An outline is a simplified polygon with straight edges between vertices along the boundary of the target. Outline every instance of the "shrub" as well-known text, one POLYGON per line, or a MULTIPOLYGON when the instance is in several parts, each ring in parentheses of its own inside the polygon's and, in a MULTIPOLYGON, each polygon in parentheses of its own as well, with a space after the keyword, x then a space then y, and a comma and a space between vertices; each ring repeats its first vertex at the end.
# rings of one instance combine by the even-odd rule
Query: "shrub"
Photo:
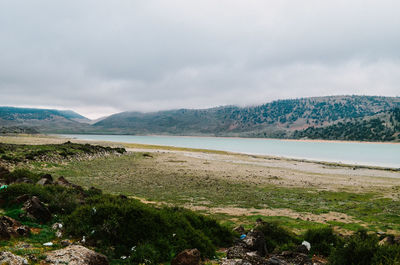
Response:
POLYGON ((267 249, 270 252, 289 249, 294 247, 300 243, 300 239, 293 233, 284 228, 275 222, 266 222, 261 225, 257 226, 256 229, 263 232, 265 236, 267 249))
POLYGON ((30 196, 36 196, 43 202, 48 204, 49 209, 52 213, 63 214, 68 214, 72 212, 80 203, 84 194, 80 194, 77 190, 60 186, 52 185, 44 186, 21 183, 22 184, 16 184, 10 185, 7 189, 0 192, 0 199, 4 200, 6 207, 14 207, 13 202, 17 197, 26 194, 30 196))
POLYGON ((346 239, 345 243, 339 246, 333 250, 329 258, 329 262, 333 265, 368 265, 373 264, 372 261, 376 252, 378 248, 378 239, 376 235, 368 235, 365 230, 360 230, 353 235, 346 239))
POLYGON ((136 200, 118 198, 114 196, 104 195, 89 199, 85 205, 79 207, 69 216, 65 220, 65 225, 67 232, 75 236, 86 236, 89 241, 97 242, 97 247, 112 257, 128 256, 131 252, 131 248, 136 246, 136 254, 131 256, 136 262, 145 257, 150 262, 160 262, 170 260, 174 255, 187 248, 198 248, 204 257, 211 257, 215 254, 216 244, 222 242, 229 244, 232 239, 232 235, 228 229, 220 226, 213 220, 190 211, 173 208, 166 208, 158 209, 144 204, 136 200), (110 253, 110 246, 114 247, 114 251, 110 253))
POLYGON ((332 228, 328 227, 323 227, 325 228, 319 228, 307 230, 307 231, 304 236, 304 240, 305 240, 311 243, 311 254, 317 254, 325 256, 329 256, 330 254, 332 249, 337 246, 340 242, 340 238, 334 233, 332 228))
POLYGON ((41 175, 36 173, 34 173, 27 169, 19 168, 20 169, 16 169, 9 174, 9 178, 15 180, 23 178, 27 178, 33 181, 33 182, 37 182, 41 177, 41 175))

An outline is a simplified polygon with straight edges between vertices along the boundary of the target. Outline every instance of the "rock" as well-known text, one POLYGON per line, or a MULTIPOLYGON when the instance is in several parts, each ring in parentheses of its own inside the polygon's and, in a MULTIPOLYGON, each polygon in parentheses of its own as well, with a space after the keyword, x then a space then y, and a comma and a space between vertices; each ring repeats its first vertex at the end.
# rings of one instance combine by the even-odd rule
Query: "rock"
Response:
POLYGON ((43 185, 42 186, 46 185, 50 185, 54 183, 50 180, 46 178, 42 178, 35 184, 39 185, 43 185))
POLYGON ((189 249, 185 250, 180 253, 172 260, 171 265, 199 265, 201 257, 200 256, 200 251, 196 249, 189 249))
POLYGON ((14 199, 13 203, 17 204, 21 204, 27 201, 28 199, 29 201, 30 196, 27 194, 23 194, 25 195, 18 196, 18 197, 14 199))
POLYGON ((51 214, 47 207, 40 201, 38 197, 34 196, 32 198, 25 202, 23 208, 22 208, 26 213, 26 215, 30 218, 37 220, 41 222, 47 222, 51 220, 51 214))
POLYGON ((245 234, 245 230, 243 226, 241 225, 239 226, 234 228, 233 231, 241 235, 244 234, 245 234))
POLYGON ((0 223, 0 239, 3 240, 9 240, 11 237, 11 232, 9 228, 10 227, 5 224, 1 222, 0 223))
POLYGON ((24 265, 28 264, 28 261, 24 258, 15 255, 10 252, 0 252, 0 264, 15 265, 24 265))
POLYGON ((53 177, 49 174, 45 174, 42 176, 42 180, 44 178, 52 182, 53 182, 53 177))
POLYGON ((286 262, 282 264, 287 264, 306 265, 311 265, 313 264, 311 259, 306 254, 293 252, 291 251, 283 251, 281 254, 273 256, 278 260, 286 262))
POLYGON ((226 260, 222 260, 221 265, 253 265, 250 262, 242 260, 243 259, 224 259, 226 260))
POLYGON ((230 259, 243 259, 248 251, 247 249, 240 245, 235 245, 237 246, 230 247, 227 251, 227 258, 230 259))
POLYGON ((57 181, 53 182, 56 184, 61 186, 65 186, 67 187, 71 186, 71 183, 68 181, 62 176, 58 178, 57 181))
POLYGON ((49 252, 46 253, 46 264, 51 265, 65 264, 74 265, 109 265, 109 263, 106 256, 102 255, 82 246, 77 245, 73 245, 62 249, 49 252))
POLYGON ((71 183, 62 176, 58 178, 57 181, 54 182, 54 184, 66 187, 74 188, 82 192, 85 190, 80 186, 72 183, 71 183))
POLYGON ((267 262, 268 265, 285 265, 289 264, 287 262, 276 257, 272 257, 268 259, 267 262))
POLYGON ((12 227, 21 226, 21 223, 18 221, 10 217, 6 216, 2 216, 1 218, 0 216, 0 222, 5 223, 7 226, 12 227))
POLYGON ((387 236, 380 241, 379 242, 378 244, 381 246, 386 245, 393 245, 395 242, 393 238, 394 237, 388 236, 387 236))
POLYGON ((4 179, 8 178, 8 177, 10 173, 8 169, 4 167, 0 166, 0 179, 4 179))
POLYGON ((31 232, 29 227, 25 226, 21 226, 17 228, 15 229, 17 230, 15 230, 18 235, 21 236, 29 236, 31 232))
POLYGON ((21 226, 20 222, 17 221, 7 216, 3 216, 1 217, 0 218, 0 239, 7 240, 8 240, 13 236, 17 236, 18 234, 16 231, 16 230, 18 226, 21 226))
POLYGON ((400 236, 395 236, 393 239, 394 243, 396 244, 400 244, 400 236))
POLYGON ((243 241, 246 245, 247 248, 252 251, 257 251, 260 256, 264 257, 267 253, 265 238, 264 234, 260 231, 254 230, 256 231, 251 231, 247 234, 246 238, 243 239, 243 241))
POLYGON ((254 252, 250 252, 246 253, 246 254, 243 260, 248 262, 253 265, 266 265, 268 264, 266 260, 260 256, 258 254, 255 250, 254 252))
POLYGON ((63 240, 59 243, 62 244, 60 245, 64 247, 72 245, 72 242, 69 240, 63 240))
POLYGON ((25 178, 20 178, 14 181, 16 182, 13 183, 23 183, 32 184, 34 183, 33 180, 32 180, 28 178, 24 177, 25 178))

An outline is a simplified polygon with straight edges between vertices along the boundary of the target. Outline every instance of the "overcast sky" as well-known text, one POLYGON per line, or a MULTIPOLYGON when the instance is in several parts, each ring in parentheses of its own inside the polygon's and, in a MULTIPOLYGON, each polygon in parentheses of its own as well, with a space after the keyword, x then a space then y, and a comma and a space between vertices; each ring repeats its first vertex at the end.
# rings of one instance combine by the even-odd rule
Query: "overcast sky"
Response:
POLYGON ((202 108, 229 104, 250 105, 268 102, 276 99, 345 94, 358 94, 400 96, 400 1, 396 0, 335 0, 330 1, 312 0, 293 1, 277 0, 106 0, 70 0, 66 1, 42 0, 0 0, 0 105, 47 107, 74 110, 91 118, 128 110, 151 111, 175 108, 202 108))

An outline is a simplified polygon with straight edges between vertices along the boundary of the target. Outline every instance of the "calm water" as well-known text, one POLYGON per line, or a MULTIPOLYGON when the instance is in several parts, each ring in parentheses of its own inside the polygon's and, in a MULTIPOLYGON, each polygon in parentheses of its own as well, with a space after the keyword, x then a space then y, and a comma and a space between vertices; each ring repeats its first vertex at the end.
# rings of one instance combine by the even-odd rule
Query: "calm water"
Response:
POLYGON ((165 136, 139 136, 117 135, 63 135, 66 137, 71 137, 86 140, 94 140, 133 143, 159 145, 217 150, 254 154, 306 159, 321 161, 337 162, 364 165, 391 167, 400 168, 400 144, 359 143, 329 142, 317 142, 293 141, 269 139, 239 138, 197 137, 165 136))

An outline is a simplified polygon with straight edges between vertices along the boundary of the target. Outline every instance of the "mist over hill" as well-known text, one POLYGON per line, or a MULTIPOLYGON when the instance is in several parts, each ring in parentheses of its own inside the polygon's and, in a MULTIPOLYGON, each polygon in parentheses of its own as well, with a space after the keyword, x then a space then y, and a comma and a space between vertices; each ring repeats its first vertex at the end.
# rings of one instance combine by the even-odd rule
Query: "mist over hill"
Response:
POLYGON ((73 111, 69 110, 42 109, 30 108, 1 107, 0 108, 0 127, 2 127, 4 131, 10 131, 5 128, 14 128, 14 131, 18 131, 17 127, 21 131, 32 130, 44 133, 59 133, 85 131, 88 126, 89 119, 73 111))
POLYGON ((112 134, 138 134, 187 135, 260 137, 306 139, 357 140, 380 141, 398 141, 400 128, 400 97, 360 96, 328 96, 326 97, 319 97, 279 100, 257 106, 242 107, 234 106, 225 106, 206 109, 182 109, 162 111, 149 113, 133 112, 123 112, 103 118, 98 121, 92 121, 72 111, 0 107, 0 127, 20 126, 31 127, 43 133, 89 133, 112 134))
MULTIPOLYGON (((311 128, 327 128, 336 124, 347 123, 351 124, 370 120, 374 118, 383 120, 380 124, 384 127, 388 127, 392 129, 385 132, 385 136, 369 137, 368 140, 393 140, 398 138, 398 128, 393 124, 389 124, 391 112, 400 107, 400 97, 354 96, 330 96, 284 100, 280 100, 258 106, 246 107, 226 106, 207 109, 184 109, 155 112, 151 113, 125 112, 113 115, 94 124, 94 127, 108 131, 135 134, 156 134, 234 136, 255 137, 292 138, 310 138, 315 139, 315 135, 323 139, 330 138, 329 130, 313 135, 309 134, 311 128), (307 133, 298 133, 308 129, 307 133), (391 132, 393 137, 387 136, 391 132)), ((336 135, 336 139, 347 139, 345 135, 336 135)), ((352 141, 361 137, 349 137, 352 141)))

